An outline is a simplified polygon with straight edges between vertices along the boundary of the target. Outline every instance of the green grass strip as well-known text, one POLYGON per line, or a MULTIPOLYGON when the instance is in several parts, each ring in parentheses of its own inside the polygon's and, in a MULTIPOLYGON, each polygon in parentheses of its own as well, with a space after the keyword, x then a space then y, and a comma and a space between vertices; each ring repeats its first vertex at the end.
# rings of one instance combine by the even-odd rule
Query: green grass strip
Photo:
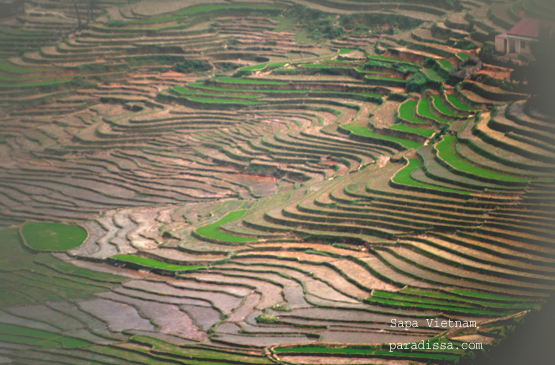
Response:
POLYGON ((9 64, 4 61, 0 61, 0 70, 13 73, 28 73, 41 72, 50 71, 52 70, 44 69, 25 69, 16 67, 9 64))
POLYGON ((42 340, 23 336, 0 334, 0 341, 12 342, 19 343, 44 346, 51 347, 62 347, 62 343, 52 340, 42 340))
POLYGON ((213 11, 224 10, 233 10, 231 9, 238 10, 236 9, 245 10, 282 10, 281 8, 277 7, 264 6, 254 5, 233 5, 215 4, 213 5, 203 5, 191 7, 182 10, 176 13, 179 15, 189 15, 207 12, 213 11))
POLYGON ((272 69, 282 67, 288 64, 289 62, 287 61, 283 61, 285 62, 277 62, 268 64, 267 67, 268 69, 272 69))
POLYGON ((526 182, 532 180, 529 179, 502 174, 484 169, 473 165, 457 155, 455 148, 456 138, 455 136, 444 136, 442 141, 438 143, 435 147, 438 152, 438 156, 443 160, 458 170, 470 173, 479 176, 496 180, 516 182, 526 182))
POLYGON ((395 63, 409 64, 417 66, 419 66, 418 64, 413 62, 400 60, 401 59, 391 58, 375 55, 369 57, 370 60, 374 59, 375 60, 390 62, 395 63))
POLYGON ((344 68, 346 67, 330 65, 322 64, 302 64, 299 66, 306 68, 314 68, 333 69, 340 68, 344 68))
POLYGON ((528 300, 529 299, 515 298, 484 293, 465 290, 459 289, 452 289, 448 291, 456 294, 473 298, 485 299, 489 299, 503 301, 513 301, 520 302, 528 300))
POLYGON ((498 300, 503 300, 503 302, 497 302, 491 301, 491 298, 482 298, 474 297, 472 298, 453 294, 410 288, 405 288, 399 291, 397 295, 402 294, 403 296, 415 298, 429 298, 443 301, 444 304, 446 302, 450 305, 455 305, 460 306, 460 303, 473 305, 484 308, 503 308, 512 310, 515 309, 520 309, 524 310, 534 306, 535 303, 522 302, 526 300, 520 300, 513 298, 499 297, 498 300))
POLYGON ((367 76, 365 76, 365 79, 376 80, 392 81, 396 81, 404 83, 406 83, 406 80, 397 78, 389 77, 368 76, 367 76))
POLYGON ((416 110, 418 102, 418 101, 410 99, 404 102, 399 108, 399 117, 413 123, 426 124, 427 122, 417 119, 416 114, 416 110))
POLYGON ((346 129, 349 130, 355 134, 379 139, 387 140, 397 142, 407 148, 414 148, 416 149, 422 146, 420 143, 410 140, 389 136, 384 136, 377 134, 370 130, 366 126, 362 126, 354 124, 347 124, 342 126, 346 129))
POLYGON ((76 348, 89 345, 91 344, 89 342, 73 338, 72 338, 49 332, 5 323, 0 323, 0 334, 6 340, 14 342, 20 342, 59 347, 52 343, 54 341, 63 343, 66 348, 76 348))
POLYGON ((468 54, 464 53, 460 52, 462 53, 457 53, 457 55, 460 59, 464 61, 465 60, 469 58, 470 56, 468 54))
POLYGON ((452 63, 447 60, 441 59, 439 60, 437 60, 441 66, 445 69, 449 71, 453 69, 454 67, 452 63))
MULTIPOLYGON (((393 357, 398 356, 419 358, 432 359, 439 359, 449 361, 455 361, 459 358, 457 355, 453 355, 441 353, 435 353, 417 352, 413 351, 409 352, 384 350, 379 348, 367 348, 351 346, 330 348, 321 346, 299 346, 295 347, 278 347, 274 349, 276 352, 281 353, 293 352, 297 353, 305 353, 338 354, 384 355, 393 357)), ((424 341, 432 343, 435 341, 424 341)))
POLYGON ((431 111, 431 108, 430 103, 428 98, 421 98, 418 104, 418 114, 419 114, 424 117, 428 118, 433 119, 441 123, 445 123, 447 124, 452 123, 452 122, 435 116, 431 111))
POLYGON ((426 137, 430 137, 434 135, 435 131, 425 128, 416 128, 408 126, 402 123, 398 123, 393 126, 389 127, 391 129, 420 135, 426 137))
POLYGON ((447 100, 457 108, 461 110, 470 111, 475 111, 478 110, 471 107, 470 107, 463 103, 456 95, 452 94, 446 94, 446 96, 447 100))
POLYGON ((220 99, 209 98, 193 97, 188 97, 189 100, 202 103, 206 103, 227 104, 231 104, 252 105, 257 105, 264 104, 261 102, 250 101, 242 100, 220 99))
POLYGON ((202 265, 183 265, 169 264, 164 262, 149 258, 126 254, 112 256, 111 258, 119 261, 139 264, 146 267, 163 269, 173 271, 186 271, 207 267, 202 265))
POLYGON ((356 51, 356 49, 342 48, 341 48, 339 52, 340 55, 350 53, 356 51))
POLYGON ((437 186, 426 184, 420 182, 415 180, 411 177, 411 173, 422 166, 419 160, 415 158, 409 159, 409 164, 401 170, 394 176, 393 181, 394 181, 400 184, 411 186, 431 189, 457 193, 464 194, 469 194, 468 192, 445 188, 437 186))
POLYGON ((434 104, 437 109, 443 114, 455 117, 463 118, 465 116, 457 114, 456 114, 452 112, 451 111, 444 103, 440 96, 433 96, 434 104))
POLYGON ((248 211, 246 210, 239 210, 228 213, 216 222, 199 228, 196 231, 197 234, 204 237, 213 239, 221 241, 232 242, 250 242, 257 241, 257 239, 249 237, 238 236, 219 231, 219 229, 222 225, 240 218, 248 211))
POLYGON ((188 95, 192 95, 207 96, 219 98, 258 98, 262 95, 244 94, 220 94, 204 92, 200 92, 195 90, 185 89, 184 87, 180 86, 176 86, 172 89, 180 93, 188 95))
POLYGON ((227 83, 248 84, 253 84, 274 85, 288 85, 288 82, 274 81, 261 80, 251 79, 238 78, 228 77, 220 77, 215 79, 215 81, 227 83))
POLYGON ((253 65, 244 67, 239 70, 241 71, 249 71, 262 69, 268 65, 268 63, 263 63, 261 64, 253 65))
POLYGON ((70 81, 72 80, 54 80, 50 81, 45 81, 28 83, 24 83, 10 84, 0 83, 0 88, 18 88, 25 87, 44 86, 48 86, 71 82, 70 81))
POLYGON ((307 89, 299 90, 283 90, 263 89, 259 89, 255 90, 251 89, 227 88, 212 86, 208 86, 201 83, 189 83, 188 87, 200 88, 208 90, 221 91, 249 92, 252 93, 254 90, 258 93, 306 93, 311 91, 307 89))
POLYGON ((47 251, 64 251, 76 248, 80 246, 84 242, 87 237, 87 231, 80 227, 75 225, 68 225, 56 223, 48 223, 28 222, 22 227, 21 231, 28 246, 36 250, 47 251))
POLYGON ((513 312, 495 312, 491 311, 467 308, 463 308, 454 306, 444 305, 436 305, 423 303, 404 301, 394 300, 390 300, 382 298, 377 297, 373 297, 365 300, 366 303, 373 304, 377 304, 387 306, 394 308, 415 308, 427 310, 447 311, 467 314, 472 315, 499 316, 505 316, 510 315, 515 313, 513 312))

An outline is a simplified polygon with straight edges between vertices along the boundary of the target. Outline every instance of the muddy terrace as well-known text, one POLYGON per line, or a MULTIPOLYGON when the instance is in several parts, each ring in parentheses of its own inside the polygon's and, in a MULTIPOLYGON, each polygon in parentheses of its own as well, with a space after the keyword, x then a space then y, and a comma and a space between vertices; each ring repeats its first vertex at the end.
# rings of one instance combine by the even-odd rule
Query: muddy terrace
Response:
MULTIPOLYGON (((272 363, 451 364, 470 359, 474 352, 457 349, 464 341, 494 346, 531 311, 539 309, 555 288, 555 255, 552 213, 555 125, 552 118, 525 107, 529 95, 505 79, 512 69, 480 62, 476 51, 515 23, 512 3, 461 2, 460 9, 441 1, 363 3, 334 0, 231 2, 205 1, 95 1, 27 1, 24 14, 0 21, 0 363, 37 364, 268 364, 272 363), (389 343, 417 343, 423 340, 444 350, 390 351, 389 343), (76 239, 79 225, 87 234, 83 244, 70 247, 66 238, 76 239), (459 71, 470 68, 476 71, 471 77, 458 79, 459 71), (446 329, 441 323, 474 323, 446 329), (411 326, 392 326, 392 319, 411 326), (439 326, 426 324, 436 318, 439 326)), ((543 0, 526 1, 527 6, 547 6, 543 0)))

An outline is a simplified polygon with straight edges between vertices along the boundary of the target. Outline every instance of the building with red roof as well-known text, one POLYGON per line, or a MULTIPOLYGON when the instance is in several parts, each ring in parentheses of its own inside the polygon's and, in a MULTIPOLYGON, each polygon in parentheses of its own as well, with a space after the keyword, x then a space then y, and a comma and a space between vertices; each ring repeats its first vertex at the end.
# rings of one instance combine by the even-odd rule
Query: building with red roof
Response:
POLYGON ((547 28, 550 33, 550 38, 555 32, 555 23, 550 21, 524 17, 507 32, 496 36, 495 41, 495 48, 497 52, 505 53, 507 54, 514 53, 519 54, 524 53, 531 54, 530 43, 538 40, 541 28, 547 28))

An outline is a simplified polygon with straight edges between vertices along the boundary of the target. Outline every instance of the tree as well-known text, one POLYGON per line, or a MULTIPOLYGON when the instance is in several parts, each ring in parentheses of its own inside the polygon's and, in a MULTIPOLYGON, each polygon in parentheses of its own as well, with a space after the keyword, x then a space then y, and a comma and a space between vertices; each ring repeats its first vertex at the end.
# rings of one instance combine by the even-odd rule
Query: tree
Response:
POLYGON ((82 28, 82 24, 80 15, 79 10, 76 4, 75 0, 72 0, 76 13, 78 20, 78 29, 80 30, 82 28))

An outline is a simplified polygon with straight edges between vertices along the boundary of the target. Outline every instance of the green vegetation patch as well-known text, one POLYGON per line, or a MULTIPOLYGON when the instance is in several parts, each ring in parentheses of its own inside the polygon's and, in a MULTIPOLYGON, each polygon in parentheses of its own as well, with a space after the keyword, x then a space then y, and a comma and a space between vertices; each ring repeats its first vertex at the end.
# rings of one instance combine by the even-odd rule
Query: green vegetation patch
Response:
POLYGON ((449 291, 458 295, 470 297, 474 298, 487 299, 502 301, 518 301, 516 302, 526 301, 527 299, 502 296, 493 294, 478 292, 459 289, 451 289, 449 291))
POLYGON ((0 83, 0 88, 30 87, 39 86, 49 86, 61 84, 65 83, 69 83, 71 80, 67 79, 69 80, 60 80, 42 81, 26 83, 16 84, 10 83, 12 84, 0 83))
POLYGON ((419 114, 424 117, 428 118, 433 119, 441 123, 446 123, 448 124, 452 122, 435 116, 431 111, 431 108, 430 103, 428 98, 422 98, 419 103, 418 106, 418 114, 419 114))
POLYGON ((470 107, 463 103, 456 95, 452 94, 446 94, 446 96, 447 100, 457 108, 462 110, 469 111, 476 111, 477 109, 470 107))
POLYGON ((418 101, 410 99, 406 101, 399 107, 399 115, 401 118, 413 123, 425 124, 427 122, 417 119, 416 116, 416 110, 418 102, 418 101))
POLYGON ((28 69, 20 68, 13 66, 9 64, 4 61, 0 61, 0 70, 3 71, 14 73, 29 73, 40 72, 51 71, 47 69, 28 69))
POLYGON ((454 68, 453 64, 447 60, 441 59, 439 60, 437 60, 443 68, 449 71, 454 68))
POLYGON ((75 225, 69 225, 57 223, 50 223, 28 222, 22 227, 21 232, 27 245, 35 250, 44 251, 64 251, 76 248, 80 246, 84 242, 87 237, 87 233, 85 229, 75 225))
POLYGON ((164 262, 149 258, 126 254, 112 256, 111 258, 118 261, 138 264, 145 267, 163 269, 173 271, 186 271, 195 270, 206 267, 202 265, 181 265, 169 264, 164 262))
POLYGON ((393 179, 397 183, 410 186, 425 188, 450 192, 465 194, 469 194, 468 192, 445 188, 437 186, 425 184, 420 182, 413 179, 411 175, 413 171, 414 171, 422 166, 419 160, 415 158, 409 159, 409 164, 401 170, 397 172, 393 179))
POLYGON ((414 148, 416 149, 422 146, 420 143, 411 140, 405 139, 389 136, 383 136, 375 133, 364 126, 353 124, 347 124, 342 127, 358 135, 371 137, 374 138, 387 140, 399 143, 407 148, 414 148))
POLYGON ((185 89, 184 87, 180 86, 176 86, 172 89, 180 93, 188 95, 193 95, 206 96, 220 98, 257 98, 261 96, 259 95, 247 94, 221 94, 204 92, 200 92, 195 90, 185 89))
POLYGON ((46 346, 51 347, 61 347, 61 343, 65 348, 76 348, 89 345, 91 344, 89 342, 41 330, 33 329, 12 324, 0 323, 0 340, 46 346))
POLYGON ((251 242, 258 240, 255 238, 238 236, 219 231, 219 229, 222 225, 240 218, 248 211, 246 210, 239 210, 228 213, 216 222, 199 228, 195 232, 200 235, 200 236, 220 241, 233 242, 251 242))
POLYGON ((342 48, 339 50, 339 54, 341 54, 339 55, 346 54, 356 51, 356 49, 342 48))
MULTIPOLYGON (((446 354, 442 352, 427 352, 413 351, 409 352, 405 351, 392 351, 388 348, 383 350, 381 347, 365 346, 355 346, 328 347, 320 346, 306 346, 284 347, 278 347, 274 349, 275 352, 280 353, 286 353, 290 352, 297 353, 304 353, 335 354, 349 354, 372 355, 379 355, 389 357, 401 356, 407 358, 405 357, 428 359, 435 359, 451 363, 458 360, 459 356, 451 354, 446 354)), ((425 341, 425 343, 433 344, 439 342, 435 339, 425 341)))
POLYGON ((241 71, 247 71, 258 70, 262 69, 267 66, 267 63, 263 63, 261 64, 253 65, 244 67, 239 70, 241 71))
POLYGON ((228 83, 249 84, 253 84, 274 85, 288 85, 288 82, 274 81, 263 80, 249 79, 240 78, 226 77, 220 77, 215 79, 215 81, 219 82, 228 83))
POLYGON ((437 109, 442 113, 453 117, 463 118, 465 116, 457 114, 456 114, 449 110, 447 106, 444 103, 440 96, 433 96, 434 104, 437 109))
POLYGON ((256 319, 257 323, 266 324, 273 324, 278 322, 278 317, 274 315, 270 315, 260 314, 256 319))
POLYGON ((430 137, 434 135, 435 131, 425 128, 416 128, 408 126, 402 123, 398 123, 393 126, 390 127, 390 129, 421 135, 425 137, 430 137))
MULTIPOLYGON (((188 87, 200 88, 208 90, 221 91, 247 92, 253 93, 253 89, 226 88, 222 87, 210 86, 205 85, 201 83, 189 83, 188 87)), ((263 93, 306 93, 311 91, 307 89, 299 90, 286 90, 264 89, 257 89, 256 92, 263 93)))
POLYGON ((255 105, 264 104, 261 102, 242 100, 220 99, 211 98, 193 97, 188 97, 189 100, 202 103, 207 103, 228 104, 232 104, 251 105, 255 105))
POLYGON ((470 173, 479 176, 492 179, 503 181, 522 182, 526 182, 530 180, 525 178, 515 177, 490 171, 473 165, 457 155, 455 149, 456 137, 452 136, 445 136, 442 141, 435 146, 440 158, 445 161, 458 170, 470 173))
POLYGON ((257 5, 233 5, 215 4, 213 5, 203 5, 191 7, 182 10, 176 13, 179 15, 189 15, 207 12, 222 10, 259 10, 266 10, 281 11, 282 9, 278 7, 263 6, 257 5))
POLYGON ((465 60, 469 58, 470 56, 468 54, 460 52, 461 53, 457 53, 457 55, 460 59, 464 61, 465 60))

